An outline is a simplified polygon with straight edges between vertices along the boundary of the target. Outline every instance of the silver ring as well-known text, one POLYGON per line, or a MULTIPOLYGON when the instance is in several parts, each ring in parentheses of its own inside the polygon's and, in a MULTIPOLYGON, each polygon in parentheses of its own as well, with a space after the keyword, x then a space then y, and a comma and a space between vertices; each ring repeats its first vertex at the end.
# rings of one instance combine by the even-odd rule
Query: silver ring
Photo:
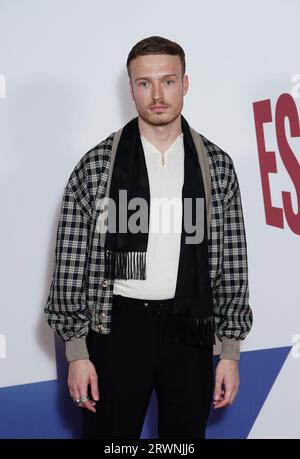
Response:
POLYGON ((80 396, 79 399, 76 399, 76 403, 79 404, 83 403, 89 400, 89 397, 87 396, 80 396))

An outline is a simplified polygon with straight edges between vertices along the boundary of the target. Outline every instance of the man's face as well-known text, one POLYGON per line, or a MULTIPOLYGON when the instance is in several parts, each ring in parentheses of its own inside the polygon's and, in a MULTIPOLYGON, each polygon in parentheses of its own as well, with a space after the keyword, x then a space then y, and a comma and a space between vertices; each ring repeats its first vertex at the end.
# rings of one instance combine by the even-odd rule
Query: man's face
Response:
POLYGON ((131 77, 130 84, 130 89, 138 114, 146 123, 157 126, 167 125, 176 119, 181 113, 183 105, 183 98, 188 89, 188 77, 186 74, 182 79, 182 64, 179 56, 175 56, 163 54, 153 55, 140 56, 130 62, 130 73, 131 77))

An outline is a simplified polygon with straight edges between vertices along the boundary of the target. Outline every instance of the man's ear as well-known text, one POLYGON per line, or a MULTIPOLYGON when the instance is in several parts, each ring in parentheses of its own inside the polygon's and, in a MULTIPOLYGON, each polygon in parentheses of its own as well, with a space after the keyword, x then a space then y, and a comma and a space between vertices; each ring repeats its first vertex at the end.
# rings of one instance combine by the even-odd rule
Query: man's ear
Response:
POLYGON ((189 79, 187 74, 185 74, 183 78, 183 95, 186 95, 187 91, 188 93, 189 83, 189 79))
POLYGON ((129 79, 129 81, 130 93, 133 100, 135 100, 134 97, 133 88, 133 84, 131 79, 129 79))

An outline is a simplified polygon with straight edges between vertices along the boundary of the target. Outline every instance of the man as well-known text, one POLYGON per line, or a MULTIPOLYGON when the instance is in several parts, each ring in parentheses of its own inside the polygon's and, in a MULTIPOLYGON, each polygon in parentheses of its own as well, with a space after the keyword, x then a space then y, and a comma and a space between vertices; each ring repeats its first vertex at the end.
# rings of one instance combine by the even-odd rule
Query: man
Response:
MULTIPOLYGON (((127 61, 130 89, 138 115, 85 154, 74 168, 65 189, 58 226, 53 278, 45 310, 48 323, 66 343, 66 353, 69 364, 68 384, 71 397, 82 409, 84 438, 139 438, 151 393, 155 387, 158 404, 158 438, 205 438, 205 430, 212 397, 214 408, 222 408, 234 402, 239 386, 238 364, 241 342, 251 330, 253 313, 248 302, 248 276, 245 232, 238 179, 230 156, 191 127, 181 113, 189 82, 185 69, 185 53, 178 44, 161 37, 153 36, 140 41, 130 51, 127 61), (155 231, 150 223, 163 223, 153 210, 156 200, 176 200, 179 231, 155 231), (213 348, 215 333, 222 342, 222 349, 215 376, 213 372, 213 348), (144 209, 136 219, 136 202, 144 209)), ((167 223, 176 220, 168 214, 167 223)))

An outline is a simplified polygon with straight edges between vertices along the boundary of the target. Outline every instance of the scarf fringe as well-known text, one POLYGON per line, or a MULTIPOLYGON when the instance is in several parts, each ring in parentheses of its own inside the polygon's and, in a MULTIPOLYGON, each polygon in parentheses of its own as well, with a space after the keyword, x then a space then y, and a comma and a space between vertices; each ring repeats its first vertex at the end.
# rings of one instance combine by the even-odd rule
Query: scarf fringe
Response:
POLYGON ((117 252, 109 250, 105 250, 105 278, 114 279, 129 279, 146 280, 146 252, 117 252))
POLYGON ((189 316, 187 315, 173 314, 173 335, 175 342, 201 346, 202 345, 215 345, 215 325, 214 316, 202 317, 197 316, 193 315, 189 316))

